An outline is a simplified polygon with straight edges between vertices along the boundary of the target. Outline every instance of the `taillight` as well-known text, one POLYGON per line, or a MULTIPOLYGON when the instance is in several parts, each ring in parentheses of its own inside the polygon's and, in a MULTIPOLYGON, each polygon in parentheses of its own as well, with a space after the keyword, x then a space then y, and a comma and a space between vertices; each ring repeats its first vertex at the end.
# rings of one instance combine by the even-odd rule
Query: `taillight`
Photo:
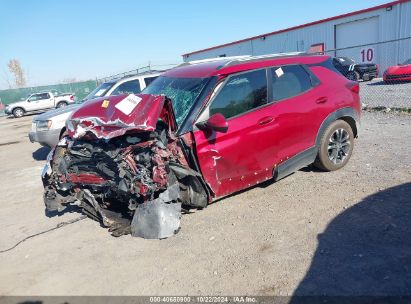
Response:
POLYGON ((70 100, 74 100, 74 95, 71 95, 70 98, 70 100))
POLYGON ((348 83, 347 83, 346 87, 351 91, 357 94, 359 94, 360 88, 359 83, 355 82, 350 82, 348 83))

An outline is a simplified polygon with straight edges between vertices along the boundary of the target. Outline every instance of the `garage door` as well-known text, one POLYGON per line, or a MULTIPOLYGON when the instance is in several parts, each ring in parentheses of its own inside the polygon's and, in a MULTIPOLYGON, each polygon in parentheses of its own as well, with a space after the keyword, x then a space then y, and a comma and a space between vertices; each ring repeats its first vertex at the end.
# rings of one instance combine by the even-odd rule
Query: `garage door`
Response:
POLYGON ((342 56, 349 57, 358 62, 376 62, 377 50, 375 46, 365 47, 360 47, 344 50, 337 50, 343 48, 352 47, 360 45, 375 43, 379 41, 379 17, 372 17, 336 25, 335 33, 336 37, 336 42, 337 56, 342 56))

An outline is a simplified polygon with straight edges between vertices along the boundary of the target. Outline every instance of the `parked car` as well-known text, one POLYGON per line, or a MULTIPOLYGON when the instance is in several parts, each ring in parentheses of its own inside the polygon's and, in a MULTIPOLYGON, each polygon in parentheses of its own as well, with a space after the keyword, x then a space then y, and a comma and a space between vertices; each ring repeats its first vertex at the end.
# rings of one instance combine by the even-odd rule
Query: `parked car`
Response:
POLYGON ((169 236, 178 230, 181 209, 202 208, 214 200, 272 179, 277 181, 310 164, 328 172, 344 167, 350 159, 358 132, 361 109, 358 83, 346 79, 335 69, 329 56, 319 55, 306 55, 294 56, 283 54, 268 56, 235 58, 226 57, 208 61, 187 63, 166 72, 158 78, 139 95, 121 95, 91 100, 74 112, 67 123, 68 133, 50 154, 42 175, 45 188, 44 201, 48 211, 61 211, 72 203, 80 207, 85 214, 99 221, 116 236, 129 233, 146 238, 161 238, 169 236))
POLYGON ((360 64, 354 63, 356 62, 347 57, 337 57, 333 59, 333 64, 338 71, 348 79, 353 81, 357 81, 361 80, 365 81, 369 81, 373 79, 378 76, 378 66, 375 64, 368 64, 364 63, 360 64))
POLYGON ((389 83, 400 81, 411 81, 411 59, 407 59, 404 63, 389 67, 385 72, 384 71, 383 78, 384 82, 389 83))
POLYGON ((44 146, 52 147, 56 145, 62 135, 66 131, 65 125, 67 118, 86 101, 96 98, 106 96, 123 94, 124 93, 140 93, 144 88, 161 74, 157 72, 155 73, 149 73, 132 76, 129 76, 119 79, 108 81, 101 84, 82 100, 70 106, 63 109, 55 109, 34 117, 32 121, 32 127, 29 133, 29 138, 31 142, 37 142, 44 146))
POLYGON ((47 92, 42 92, 29 95, 25 100, 8 104, 5 109, 5 113, 8 115, 12 115, 17 118, 24 116, 25 113, 35 112, 39 112, 54 108, 59 108, 64 107, 75 102, 74 98, 74 94, 68 93, 60 93, 57 91, 49 91, 47 92))

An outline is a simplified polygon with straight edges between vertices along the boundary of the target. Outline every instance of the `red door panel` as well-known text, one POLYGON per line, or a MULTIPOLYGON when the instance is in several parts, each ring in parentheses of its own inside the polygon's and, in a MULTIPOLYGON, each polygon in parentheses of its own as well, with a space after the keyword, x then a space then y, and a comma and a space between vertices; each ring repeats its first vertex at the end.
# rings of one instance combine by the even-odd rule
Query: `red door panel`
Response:
POLYGON ((277 128, 275 135, 276 164, 280 163, 305 150, 314 146, 319 127, 328 114, 331 104, 321 85, 300 95, 275 103, 271 106, 273 115, 275 118, 277 128))
POLYGON ((276 125, 275 118, 272 116, 270 107, 266 106, 257 110, 229 120, 227 133, 222 133, 211 131, 195 131, 194 134, 197 150, 198 158, 203 175, 206 181, 211 187, 217 197, 219 197, 241 190, 266 180, 272 177, 272 170, 273 164, 271 161, 275 157, 271 154, 274 152, 272 138, 276 125))

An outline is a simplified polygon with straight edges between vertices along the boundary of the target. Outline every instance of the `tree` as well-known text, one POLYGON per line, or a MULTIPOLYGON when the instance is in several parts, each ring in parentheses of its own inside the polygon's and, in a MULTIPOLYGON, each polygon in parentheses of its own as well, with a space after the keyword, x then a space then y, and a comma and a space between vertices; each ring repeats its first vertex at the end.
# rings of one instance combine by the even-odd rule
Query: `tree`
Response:
POLYGON ((22 87, 26 86, 26 79, 24 71, 22 68, 20 63, 19 60, 15 59, 10 59, 8 66, 10 73, 13 74, 13 75, 15 79, 15 83, 16 87, 22 87))

